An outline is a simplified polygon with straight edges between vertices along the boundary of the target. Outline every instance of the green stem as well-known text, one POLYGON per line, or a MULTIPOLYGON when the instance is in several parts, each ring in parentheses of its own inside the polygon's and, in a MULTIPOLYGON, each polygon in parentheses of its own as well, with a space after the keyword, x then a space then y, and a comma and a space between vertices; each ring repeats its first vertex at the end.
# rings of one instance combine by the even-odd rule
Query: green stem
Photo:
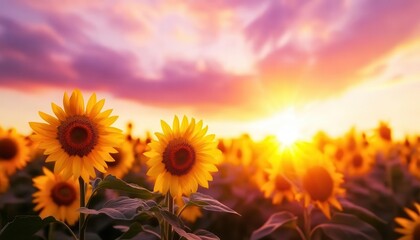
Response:
POLYGON ((188 206, 188 204, 184 204, 184 205, 180 210, 177 215, 178 218, 180 218, 180 217, 183 212, 188 206))
MULTIPOLYGON (((165 202, 168 208, 168 211, 173 214, 174 214, 174 200, 170 192, 168 192, 165 198, 165 202)), ((170 223, 165 221, 165 239, 168 240, 172 240, 173 236, 173 231, 172 226, 169 224, 170 223)))
POLYGON ((306 238, 306 240, 310 240, 311 238, 311 215, 310 217, 311 211, 310 206, 306 207, 303 207, 304 226, 304 234, 306 238))
POLYGON ((386 161, 386 175, 389 189, 390 189, 393 194, 394 191, 393 180, 392 171, 392 167, 391 162, 387 159, 389 161, 386 161))
POLYGON ((51 224, 50 222, 48 233, 48 238, 49 240, 53 240, 54 238, 55 223, 53 221, 51 224))
POLYGON ((69 231, 70 234, 71 232, 72 237, 76 240, 78 240, 77 236, 76 236, 69 226, 63 222, 59 221, 57 222, 60 223, 69 231))
MULTIPOLYGON (((85 221, 85 214, 81 212, 80 211, 79 226, 79 240, 84 240, 85 238, 85 227, 86 227, 84 223, 85 221)), ((85 207, 85 191, 86 185, 84 181, 80 176, 79 178, 80 196, 80 208, 85 207)))
POLYGON ((301 239, 302 240, 306 240, 306 238, 305 234, 304 234, 299 226, 295 226, 297 227, 295 228, 299 235, 301 239))

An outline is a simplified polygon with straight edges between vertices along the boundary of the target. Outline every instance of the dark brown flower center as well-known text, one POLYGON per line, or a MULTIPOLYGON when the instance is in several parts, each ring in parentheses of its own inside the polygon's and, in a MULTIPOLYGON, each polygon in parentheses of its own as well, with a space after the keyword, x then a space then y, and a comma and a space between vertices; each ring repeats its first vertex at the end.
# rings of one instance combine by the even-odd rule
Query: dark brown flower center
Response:
POLYGON ((348 139, 347 145, 347 149, 350 151, 356 150, 355 149, 357 144, 356 142, 356 138, 355 140, 354 136, 350 136, 348 139))
POLYGON ((335 158, 337 161, 341 161, 344 155, 344 150, 342 148, 338 148, 336 152, 335 153, 335 158))
POLYGON ((117 148, 118 153, 110 153, 110 154, 115 161, 113 162, 107 162, 108 167, 114 167, 118 166, 121 161, 121 152, 120 154, 121 149, 117 148))
POLYGON ((76 191, 74 187, 68 183, 64 182, 59 182, 52 188, 51 193, 51 197, 56 204, 60 206, 62 205, 67 206, 72 204, 76 199, 77 195, 76 191))
POLYGON ((387 141, 391 141, 391 130, 388 126, 384 125, 381 125, 379 129, 379 134, 382 139, 387 141))
POLYGON ((97 129, 90 119, 84 116, 72 116, 63 121, 58 128, 58 135, 57 137, 62 147, 68 154, 72 156, 77 155, 81 157, 88 155, 96 145, 98 141, 98 134, 97 129))
POLYGON ((326 169, 320 166, 316 166, 309 169, 303 178, 303 185, 304 189, 308 192, 311 198, 316 201, 325 201, 332 195, 333 187, 333 180, 329 173, 328 173, 326 169))
POLYGON ((290 189, 291 185, 283 176, 279 175, 277 175, 275 181, 275 186, 278 191, 285 191, 290 189))
POLYGON ((218 145, 218 149, 223 153, 227 152, 226 151, 226 147, 223 141, 224 140, 219 140, 218 145))
POLYGON ((10 160, 14 158, 18 152, 18 147, 15 141, 9 138, 2 138, 4 139, 0 139, 0 161, 6 161, 10 160))
POLYGON ((363 157, 359 154, 358 153, 354 155, 352 159, 352 165, 356 168, 358 168, 362 166, 363 162, 363 157))
POLYGON ((417 223, 413 230, 413 240, 420 240, 420 224, 418 223, 417 223))
POLYGON ((239 149, 241 148, 237 149, 236 153, 236 157, 239 159, 242 159, 243 155, 243 153, 241 149, 239 149))
POLYGON ((194 149, 189 143, 182 139, 174 139, 169 142, 163 153, 163 158, 162 162, 163 162, 167 171, 174 175, 180 176, 186 174, 191 170, 195 163, 196 159, 196 154, 194 149))

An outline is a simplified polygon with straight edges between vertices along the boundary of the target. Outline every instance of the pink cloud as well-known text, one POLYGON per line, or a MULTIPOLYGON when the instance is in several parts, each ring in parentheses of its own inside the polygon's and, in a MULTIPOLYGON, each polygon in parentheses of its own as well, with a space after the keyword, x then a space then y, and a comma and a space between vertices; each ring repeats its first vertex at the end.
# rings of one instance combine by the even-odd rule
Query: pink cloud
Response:
MULTIPOLYGON (((183 4, 192 18, 182 18, 182 21, 197 21, 192 24, 206 44, 201 41, 197 44, 203 48, 211 48, 214 41, 223 37, 223 26, 213 22, 211 16, 219 16, 218 9, 239 15, 245 9, 249 10, 266 5, 264 10, 250 22, 238 22, 239 16, 231 27, 237 27, 239 33, 249 42, 249 48, 262 57, 254 59, 256 72, 252 75, 241 75, 230 73, 218 62, 208 56, 198 59, 180 53, 168 59, 164 47, 157 46, 149 51, 165 58, 153 78, 148 75, 147 67, 138 63, 148 62, 147 56, 127 43, 123 35, 156 28, 148 22, 124 14, 124 11, 109 11, 110 6, 99 8, 79 2, 72 3, 71 9, 83 8, 82 14, 67 10, 59 4, 50 5, 23 1, 10 6, 21 15, 12 16, 0 13, 0 86, 11 88, 52 87, 77 87, 89 90, 106 90, 117 96, 151 105, 168 107, 185 106, 201 111, 226 109, 247 112, 263 112, 267 103, 282 106, 292 99, 298 103, 330 96, 343 91, 362 79, 359 71, 415 35, 419 25, 418 15, 420 4, 415 0, 399 1, 363 2, 359 5, 348 5, 347 1, 274 1, 263 2, 255 1, 191 1, 183 4), (302 48, 302 43, 296 40, 302 25, 310 23, 313 28, 308 40, 311 49, 302 48), (98 20, 110 27, 107 34, 94 36, 98 20), (107 45, 106 37, 112 37, 120 40, 107 45), (281 39, 288 34, 292 36, 280 45, 281 39), (198 62, 204 62, 205 67, 197 67, 198 62), (321 32, 326 34, 325 39, 319 36, 321 32), (204 17, 206 12, 211 17, 204 17)), ((185 26, 176 22, 180 18, 174 18, 170 25, 185 26)), ((159 2, 156 7, 160 12, 163 8, 159 2)), ((224 53, 229 59, 229 48, 224 53)))
MULTIPOLYGON (((419 24, 417 13, 420 12, 420 3, 416 1, 397 2, 393 1, 368 2, 358 6, 357 13, 343 28, 333 33, 327 44, 321 45, 309 51, 302 49, 295 42, 290 42, 284 46, 273 49, 258 65, 266 88, 271 89, 279 94, 286 94, 294 91, 296 101, 324 98, 341 92, 364 78, 360 73, 362 69, 388 53, 401 44, 413 37, 419 24)), ((276 41, 292 24, 290 18, 281 14, 288 9, 279 5, 277 10, 273 8, 269 9, 249 26, 247 33, 250 39, 259 46, 269 41, 276 41), (267 26, 273 26, 272 31, 267 26), (273 22, 280 23, 272 25, 273 22)), ((325 24, 329 24, 330 18, 324 16, 326 9, 313 8, 318 11, 304 16, 319 19, 325 18, 325 24)), ((298 22, 299 15, 293 20, 298 22)), ((344 15, 346 10, 342 8, 344 15)))
POLYGON ((9 19, 0 18, 0 25, 3 31, 0 35, 0 53, 4 54, 13 49, 13 54, 9 54, 4 58, 0 59, 0 85, 12 88, 20 88, 24 85, 28 88, 41 86, 62 87, 77 87, 89 90, 103 90, 111 92, 118 97, 130 99, 148 104, 162 106, 192 106, 199 108, 204 105, 215 107, 223 104, 229 106, 246 103, 242 98, 244 93, 241 89, 240 85, 246 86, 249 81, 247 76, 237 76, 224 72, 222 68, 209 65, 204 71, 197 68, 196 63, 180 60, 168 62, 161 70, 161 77, 157 79, 150 79, 138 74, 139 70, 136 66, 136 58, 131 54, 124 52, 120 52, 98 45, 88 45, 78 46, 85 51, 74 51, 46 32, 32 30, 9 19), (68 57, 68 61, 54 61, 52 56, 58 52, 68 57))

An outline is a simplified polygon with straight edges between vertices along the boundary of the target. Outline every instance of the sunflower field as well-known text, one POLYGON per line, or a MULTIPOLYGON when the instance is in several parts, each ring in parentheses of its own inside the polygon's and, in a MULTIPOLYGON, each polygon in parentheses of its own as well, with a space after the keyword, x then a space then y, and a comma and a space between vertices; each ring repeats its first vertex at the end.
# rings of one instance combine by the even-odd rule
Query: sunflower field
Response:
POLYGON ((211 133, 211 127, 201 120, 186 116, 161 120, 161 129, 153 129, 141 136, 135 136, 132 131, 138 123, 127 123, 126 129, 119 129, 113 126, 118 117, 105 107, 105 101, 92 94, 87 101, 79 90, 75 90, 69 95, 65 92, 62 104, 52 103, 52 113, 34 112, 34 118, 28 123, 34 132, 27 137, 12 129, 0 128, 0 239, 162 239, 167 240, 194 239, 300 239, 304 240, 339 239, 359 239, 363 240, 386 239, 420 240, 420 137, 408 136, 402 141, 394 140, 391 127, 386 122, 379 122, 377 128, 367 133, 352 128, 343 136, 333 138, 320 131, 309 141, 297 141, 285 144, 270 136, 258 141, 246 134, 233 138, 221 138, 211 133))

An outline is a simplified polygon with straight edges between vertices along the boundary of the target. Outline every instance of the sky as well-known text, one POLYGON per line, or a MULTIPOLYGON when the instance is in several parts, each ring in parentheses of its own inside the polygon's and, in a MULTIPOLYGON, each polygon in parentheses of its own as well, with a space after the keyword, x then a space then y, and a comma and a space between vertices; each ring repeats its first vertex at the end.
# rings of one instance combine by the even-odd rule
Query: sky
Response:
POLYGON ((84 92, 86 100, 93 91, 106 100, 105 108, 112 108, 120 117, 116 124, 123 129, 128 121, 133 122, 135 132, 140 133, 160 131, 160 120, 171 121, 174 115, 194 117, 205 121, 211 131, 222 137, 235 136, 246 132, 259 139, 267 134, 287 134, 288 128, 298 128, 302 137, 309 136, 321 129, 334 136, 343 133, 353 126, 364 131, 372 131, 382 119, 392 125, 396 137, 420 133, 420 27, 420 0, 352 0, 265 0, 220 0, 206 1, 190 0, 98 1, 64 0, 60 1, 0 0, 0 123, 0 127, 15 127, 24 133, 30 133, 28 121, 41 121, 37 111, 51 113, 50 102, 61 103, 63 94, 77 88, 84 92))

